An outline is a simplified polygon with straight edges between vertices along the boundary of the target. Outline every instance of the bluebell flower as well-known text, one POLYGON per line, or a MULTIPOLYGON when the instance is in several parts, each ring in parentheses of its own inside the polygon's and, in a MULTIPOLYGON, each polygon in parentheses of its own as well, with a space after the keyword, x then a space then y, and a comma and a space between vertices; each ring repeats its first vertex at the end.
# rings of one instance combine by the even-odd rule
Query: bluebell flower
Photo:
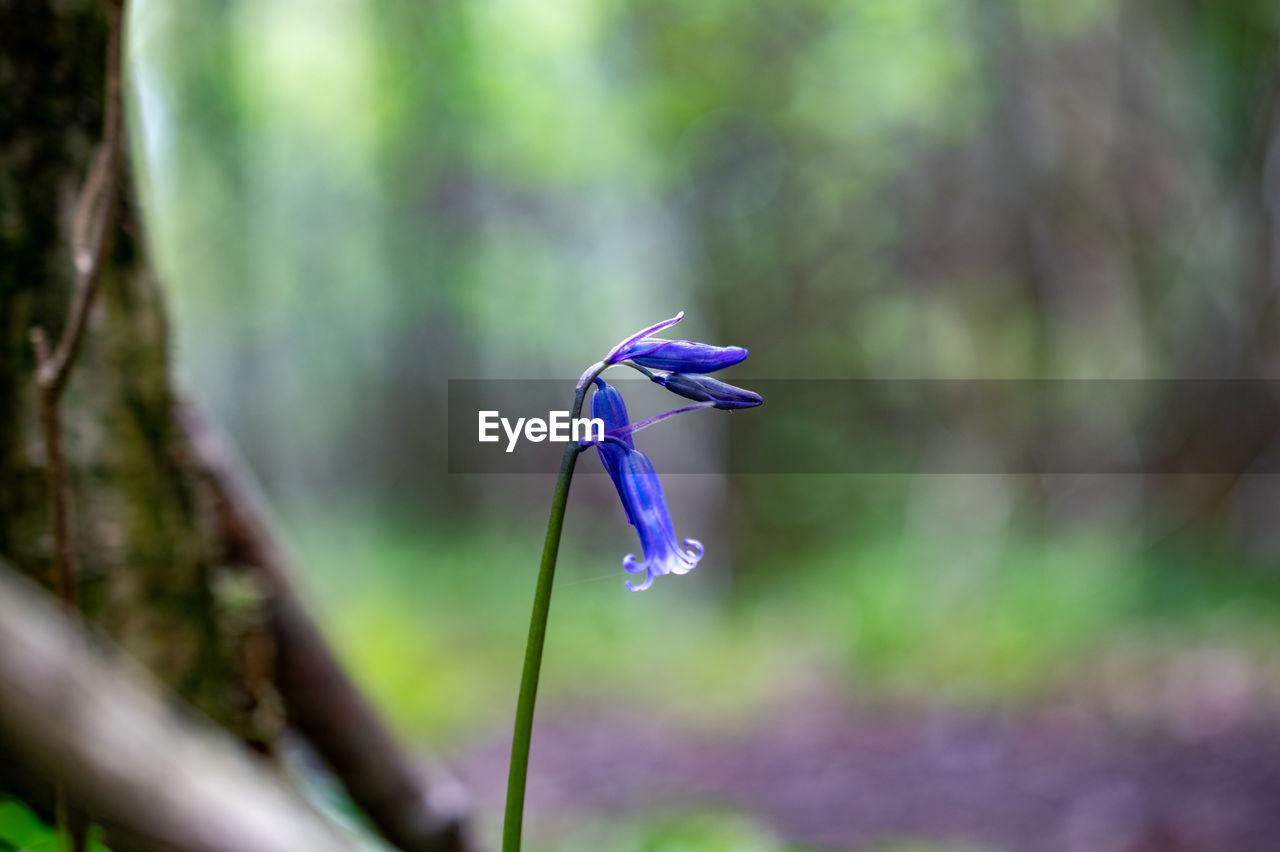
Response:
POLYGON ((762 404, 760 394, 711 378, 705 374, 739 363, 749 355, 746 349, 734 346, 720 347, 693 341, 661 339, 653 335, 682 321, 683 312, 639 331, 618 343, 603 359, 585 370, 576 386, 579 404, 590 380, 596 384, 591 399, 591 414, 604 422, 604 440, 582 443, 582 448, 594 444, 620 498, 629 521, 637 530, 643 550, 643 562, 629 553, 622 562, 628 573, 645 575, 640 583, 626 583, 630 591, 646 590, 658 575, 688 573, 699 563, 704 551, 701 542, 689 538, 678 542, 659 480, 650 460, 634 446, 633 432, 680 414, 701 408, 740 409, 762 404), (632 424, 621 394, 598 377, 609 366, 628 363, 673 392, 695 402, 632 424), (656 376, 649 369, 665 371, 656 376))
POLYGON ((590 378, 602 368, 629 361, 642 367, 679 373, 702 374, 716 371, 739 363, 749 355, 748 350, 735 346, 722 347, 688 340, 668 340, 651 336, 678 323, 684 318, 684 311, 675 316, 638 331, 617 344, 604 358, 584 371, 575 388, 582 391, 590 378))
POLYGON ((757 406, 763 403, 762 397, 753 391, 738 387, 705 375, 681 373, 667 373, 653 376, 652 380, 680 396, 700 402, 711 402, 714 408, 730 410, 757 406))
POLYGON ((683 319, 685 313, 681 311, 673 317, 640 330, 618 343, 605 357, 603 364, 615 364, 627 360, 627 356, 621 354, 634 347, 644 339, 651 338, 653 334, 675 325, 683 319))
MULTIPOLYGON (((705 552, 702 543, 688 537, 678 544, 661 485, 651 462, 642 452, 633 448, 624 448, 620 455, 619 463, 623 502, 640 536, 644 561, 638 563, 634 554, 624 556, 623 567, 628 573, 645 575, 639 584, 625 583, 628 589, 634 592, 646 590, 657 576, 669 574, 684 575, 696 567, 705 552)), ((613 439, 608 439, 604 444, 612 444, 613 439)))
POLYGON ((680 312, 676 316, 644 329, 628 337, 615 346, 604 359, 604 364, 615 364, 630 360, 647 368, 689 373, 703 373, 712 372, 739 363, 749 355, 747 350, 737 346, 722 347, 686 340, 670 340, 653 337, 655 333, 675 325, 682 320, 684 313, 680 312))
POLYGON ((602 462, 617 490, 629 521, 636 528, 641 540, 644 561, 638 563, 634 554, 628 554, 623 561, 623 568, 631 574, 645 574, 640 583, 627 582, 627 588, 633 592, 648 589, 655 577, 667 574, 684 574, 696 567, 704 552, 703 544, 692 538, 678 543, 660 482, 650 460, 636 448, 628 430, 628 417, 625 404, 617 390, 598 378, 591 402, 592 415, 605 421, 606 438, 597 445, 602 462))
MULTIPOLYGON (((605 433, 614 432, 627 426, 629 418, 625 402, 620 393, 601 379, 595 378, 596 389, 591 398, 591 417, 602 419, 605 433)), ((600 458, 605 469, 611 478, 621 500, 629 521, 634 527, 635 523, 620 480, 621 457, 625 449, 635 447, 630 433, 625 433, 617 436, 617 443, 611 441, 597 444, 600 458)))
POLYGON ((716 346, 699 342, 646 337, 632 343, 617 353, 617 362, 630 361, 650 369, 666 370, 678 373, 704 373, 713 372, 740 363, 748 356, 748 349, 736 346, 716 346))

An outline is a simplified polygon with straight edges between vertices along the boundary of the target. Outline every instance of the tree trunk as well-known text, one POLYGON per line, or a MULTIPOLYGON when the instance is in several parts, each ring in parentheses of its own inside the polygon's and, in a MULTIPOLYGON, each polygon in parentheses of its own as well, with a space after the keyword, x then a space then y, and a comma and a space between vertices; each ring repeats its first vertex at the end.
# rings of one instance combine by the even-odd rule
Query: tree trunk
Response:
MULTIPOLYGON (((0 346, 0 561, 52 590, 68 550, 79 567, 73 604, 152 674, 233 736, 268 754, 287 719, 313 744, 381 832, 400 849, 445 852, 470 849, 458 791, 428 775, 400 749, 345 675, 292 590, 285 565, 232 458, 177 399, 170 378, 168 332, 160 291, 149 272, 124 154, 111 201, 99 278, 80 347, 72 347, 66 391, 49 403, 48 381, 38 381, 31 332, 40 328, 51 345, 60 341, 86 279, 81 198, 98 197, 82 190, 101 138, 116 136, 104 128, 104 104, 119 102, 104 91, 109 76, 108 47, 113 0, 0 0, 0 346), (54 533, 59 493, 70 507, 67 537, 54 533), (65 460, 65 481, 57 476, 59 452, 65 460), (51 408, 61 423, 49 429, 51 408)), ((28 745, 0 739, 0 785, 45 809, 52 801, 53 779, 15 758, 28 745)))
MULTIPOLYGON (((100 292, 62 403, 62 438, 67 458, 72 547, 82 566, 80 592, 84 613, 163 681, 213 719, 248 741, 269 745, 280 725, 270 693, 270 646, 252 595, 243 595, 242 570, 223 563, 210 497, 185 455, 174 451, 183 444, 174 413, 166 322, 158 289, 148 272, 128 180, 120 180, 117 227, 111 228, 100 292)), ((0 32, 5 40, 1 70, 4 138, 0 144, 0 320, 6 356, 0 360, 0 557, 36 581, 50 586, 53 546, 46 450, 42 442, 30 331, 39 326, 55 341, 66 323, 75 279, 69 230, 73 207, 102 128, 106 11, 104 3, 0 3, 0 32)))

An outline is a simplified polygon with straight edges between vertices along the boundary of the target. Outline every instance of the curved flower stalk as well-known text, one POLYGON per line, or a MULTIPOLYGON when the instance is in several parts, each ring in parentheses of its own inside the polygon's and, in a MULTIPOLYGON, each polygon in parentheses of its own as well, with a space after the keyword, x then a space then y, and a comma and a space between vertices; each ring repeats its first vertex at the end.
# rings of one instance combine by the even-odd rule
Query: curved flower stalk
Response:
POLYGON ((637 529, 643 554, 642 561, 630 553, 622 560, 625 571, 644 577, 638 583, 625 582, 629 591, 647 590, 657 576, 686 574, 699 564, 705 550, 699 541, 689 538, 678 541, 658 476, 649 458, 634 445, 633 433, 684 412, 705 408, 733 410, 762 404, 760 395, 704 375, 741 362, 749 354, 745 348, 657 338, 653 335, 682 321, 682 313, 643 329, 616 344, 603 359, 587 369, 577 382, 570 419, 579 417, 589 388, 592 392, 591 413, 606 424, 603 441, 566 444, 552 505, 536 589, 515 720, 502 845, 503 852, 519 852, 532 723, 558 549, 571 480, 578 455, 589 446, 595 446, 619 496, 629 523, 637 529), (599 378, 607 368, 623 364, 633 366, 652 380, 693 403, 631 424, 622 394, 599 378))

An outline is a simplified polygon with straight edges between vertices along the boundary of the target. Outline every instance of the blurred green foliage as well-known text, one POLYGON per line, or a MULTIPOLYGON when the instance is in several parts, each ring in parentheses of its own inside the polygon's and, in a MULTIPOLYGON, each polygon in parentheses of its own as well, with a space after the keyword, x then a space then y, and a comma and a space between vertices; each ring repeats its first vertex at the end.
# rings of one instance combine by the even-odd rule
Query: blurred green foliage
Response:
MULTIPOLYGON (((0 852, 55 852, 60 849, 59 836, 54 827, 45 823, 25 805, 13 799, 0 799, 0 852)), ((90 830, 86 852, 108 852, 98 837, 99 829, 95 827, 90 830)))
MULTIPOLYGON (((906 541, 889 535, 848 541, 802 563, 778 562, 753 579, 732 608, 709 610, 678 583, 655 584, 649 596, 622 594, 616 553, 584 550, 568 535, 562 558, 540 692, 550 708, 583 702, 653 707, 693 725, 729 729, 794 698, 853 696, 862 703, 938 701, 987 707, 1080 691, 1109 701, 1114 678, 1157 693, 1187 650, 1228 650, 1257 671, 1263 684, 1280 683, 1274 660, 1280 650, 1280 593, 1264 568, 1221 553, 1215 568, 1177 554, 1120 552, 1108 539, 1085 533, 1051 542, 1026 538, 1004 541, 997 557, 964 559, 945 541, 906 541)), ((541 532, 533 527, 480 537, 425 533, 379 522, 314 525, 306 521, 287 524, 304 563, 314 570, 322 609, 353 670, 400 726, 452 751, 505 724, 514 701, 534 575, 527 567, 541 532)), ((1280 696, 1267 686, 1257 699, 1270 707, 1280 696)))
MULTIPOLYGON (((1135 378, 1268 375, 1277 355, 1274 200, 1271 56, 1280 18, 1269 3, 862 0, 476 2, 467 4, 322 0, 302 13, 281 0, 132 3, 133 139, 154 253, 175 318, 179 371, 261 473, 351 668, 401 728, 455 751, 509 723, 550 485, 535 477, 496 481, 446 474, 445 381, 456 378, 571 377, 630 329, 687 308, 686 335, 752 348, 739 376, 770 378, 1135 378)), ((863 700, 997 703, 1084 694, 1123 710, 1137 689, 1158 704, 1188 653, 1222 653, 1249 670, 1259 703, 1274 704, 1280 603, 1275 574, 1274 490, 1264 478, 955 476, 741 476, 673 493, 679 531, 705 539, 709 557, 694 575, 627 596, 619 559, 638 545, 602 489, 575 485, 547 647, 543 704, 606 702, 656 708, 694 724, 733 725, 810 685, 863 700)), ((616 850, 783 848, 735 818, 696 815, 607 830, 616 850)), ((701 438, 735 469, 816 446, 881 440, 866 423, 835 433, 805 412, 788 412, 785 445, 749 446, 724 422, 701 438)), ((991 449, 962 435, 939 455, 991 449)), ((590 827, 566 848, 598 848, 590 827)), ((949 848, 900 842, 885 851, 949 848)))

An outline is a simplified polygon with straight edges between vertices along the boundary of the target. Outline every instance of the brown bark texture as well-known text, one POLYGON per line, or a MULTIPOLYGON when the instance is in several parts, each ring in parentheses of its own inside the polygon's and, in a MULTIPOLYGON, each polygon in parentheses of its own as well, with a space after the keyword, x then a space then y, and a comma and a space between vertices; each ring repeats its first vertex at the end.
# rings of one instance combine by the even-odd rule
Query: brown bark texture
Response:
MULTIPOLYGON (((68 469, 71 545, 81 564, 80 595, 84 612, 146 667, 204 713, 247 740, 270 743, 281 723, 268 690, 255 674, 265 663, 253 657, 266 628, 260 615, 221 592, 242 569, 225 564, 209 497, 191 464, 174 451, 181 443, 169 373, 168 333, 159 291, 144 262, 136 211, 124 180, 117 183, 116 227, 110 229, 99 297, 90 314, 83 345, 61 402, 62 446, 68 469)), ((1 56, 0 139, 0 325, 4 355, 0 362, 0 556, 27 576, 51 588, 54 541, 31 331, 40 327, 57 340, 67 322, 76 278, 71 236, 74 209, 102 126, 107 5, 87 3, 0 3, 1 56)))
MULTIPOLYGON (((109 29, 114 0, 0 1, 0 561, 51 591, 69 576, 75 588, 60 595, 160 682, 233 737, 266 754, 290 721, 329 763, 378 828, 403 850, 466 850, 461 799, 450 785, 433 783, 394 741, 342 671, 287 581, 282 558, 255 506, 236 503, 251 496, 243 482, 232 482, 227 454, 178 400, 170 376, 169 333, 160 289, 150 273, 125 155, 105 197, 93 206, 110 214, 82 336, 65 334, 86 281, 81 219, 104 133, 109 29), (37 375, 40 347, 31 346, 38 328, 47 353, 69 338, 75 339, 65 383, 51 399, 37 375), (63 489, 49 466, 61 456, 65 470, 63 489), (68 552, 76 571, 64 570, 68 552)), ((0 786, 48 810, 55 784, 0 735, 0 786)))

